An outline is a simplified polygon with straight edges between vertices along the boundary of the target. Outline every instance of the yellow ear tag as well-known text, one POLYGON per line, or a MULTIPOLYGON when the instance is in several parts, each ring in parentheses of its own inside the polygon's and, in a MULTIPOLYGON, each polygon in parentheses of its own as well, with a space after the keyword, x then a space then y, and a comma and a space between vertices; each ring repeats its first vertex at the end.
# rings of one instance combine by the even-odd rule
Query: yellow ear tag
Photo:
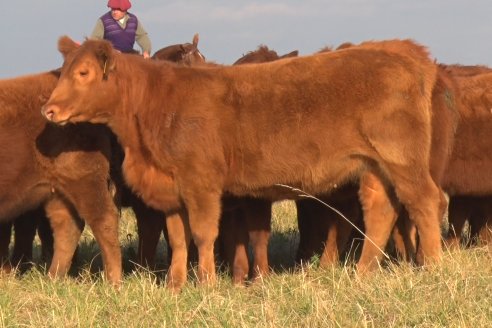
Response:
POLYGON ((103 71, 103 79, 106 80, 107 78, 107 74, 106 69, 107 71, 107 59, 106 59, 104 64, 103 71))

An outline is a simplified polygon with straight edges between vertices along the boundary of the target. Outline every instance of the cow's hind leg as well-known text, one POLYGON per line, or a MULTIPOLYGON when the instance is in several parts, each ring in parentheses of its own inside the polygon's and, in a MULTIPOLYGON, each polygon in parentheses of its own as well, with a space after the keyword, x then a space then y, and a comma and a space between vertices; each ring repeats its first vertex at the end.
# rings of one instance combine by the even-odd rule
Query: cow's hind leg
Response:
POLYGON ((429 173, 423 170, 417 170, 418 165, 413 167, 405 167, 405 170, 392 170, 391 178, 394 183, 396 193, 399 200, 405 207, 408 213, 410 218, 415 224, 417 228, 419 239, 419 245, 416 258, 417 264, 422 265, 429 262, 435 262, 440 260, 442 254, 440 225, 442 220, 440 216, 442 211, 442 192, 434 182, 429 173))
POLYGON ((270 236, 271 226, 271 211, 272 203, 269 201, 261 199, 247 199, 244 203, 245 208, 244 209, 249 233, 249 237, 252 247, 254 256, 252 278, 257 279, 261 277, 264 277, 269 274, 268 249, 268 244, 270 236))
POLYGON ((408 214, 406 210, 402 208, 399 212, 399 215, 392 234, 396 258, 410 263, 415 262, 415 258, 417 250, 417 231, 414 222, 410 220, 408 214))
POLYGON ((487 244, 490 242, 491 234, 491 227, 490 222, 489 223, 492 207, 489 203, 492 200, 489 198, 483 198, 481 197, 476 199, 476 206, 469 219, 471 240, 470 241, 471 245, 482 244, 487 244))
POLYGON ((373 270, 378 267, 391 232, 396 220, 397 214, 394 201, 390 199, 388 190, 380 178, 372 172, 367 172, 360 178, 359 197, 364 215, 365 233, 365 237, 361 255, 357 264, 358 271, 362 273, 373 270))
MULTIPOLYGON (((332 213, 326 212, 332 210, 325 208, 325 205, 314 199, 307 198, 307 199, 296 200, 296 202, 299 236, 299 243, 296 258, 296 264, 306 264, 315 256, 320 254, 326 251, 328 254, 332 254, 332 244, 329 244, 327 240, 332 221, 332 213)), ((326 200, 322 199, 329 204, 329 200, 326 200)), ((330 258, 329 255, 324 258, 330 258)))
POLYGON ((350 189, 344 188, 322 200, 326 203, 341 213, 336 213, 333 209, 322 206, 323 219, 327 225, 326 230, 327 230, 325 246, 320 261, 320 267, 328 267, 338 263, 340 256, 346 248, 349 239, 353 229, 353 224, 357 222, 361 214, 359 203, 355 189, 350 189))
POLYGON ((41 218, 44 214, 44 209, 37 209, 35 210, 29 211, 17 218, 14 222, 14 247, 12 255, 11 263, 20 268, 21 272, 26 271, 30 266, 32 261, 33 247, 33 243, 36 233, 36 229, 41 218))
POLYGON ((116 286, 120 284, 122 277, 122 260, 120 243, 118 237, 118 219, 117 210, 107 185, 107 180, 98 178, 96 175, 94 179, 84 179, 77 184, 77 195, 84 195, 84 197, 79 199, 74 197, 74 205, 75 209, 79 215, 90 227, 101 251, 105 274, 106 279, 112 284, 116 286))
POLYGON ((446 246, 450 249, 456 249, 460 247, 461 239, 462 234, 465 223, 467 221, 470 211, 469 207, 470 205, 466 198, 458 197, 451 197, 449 204, 448 216, 449 228, 446 240, 445 239, 446 246))
POLYGON ((46 204, 45 208, 46 214, 49 219, 51 227, 53 231, 54 239, 54 252, 48 274, 51 278, 61 277, 67 274, 67 273, 70 268, 75 251, 82 231, 81 226, 77 221, 75 214, 66 203, 59 199, 53 199, 46 204))
POLYGON ((136 217, 138 233, 138 264, 149 268, 150 269, 155 269, 155 259, 157 246, 161 235, 165 228, 165 215, 163 212, 155 210, 147 206, 140 201, 138 202, 140 203, 134 204, 133 209, 136 217))
MULTIPOLYGON (((232 273, 233 283, 237 285, 243 285, 248 277, 249 271, 249 264, 248 247, 249 243, 248 224, 245 217, 246 213, 244 212, 242 207, 240 206, 231 210, 225 210, 221 216, 227 220, 226 224, 221 232, 230 235, 229 239, 226 237, 224 241, 228 241, 228 244, 224 244, 224 250, 229 258, 229 263, 232 273)), ((219 238, 223 238, 220 235, 219 238)))
POLYGON ((42 261, 46 263, 50 262, 53 256, 54 250, 54 243, 53 232, 51 228, 50 223, 44 212, 38 224, 37 231, 39 237, 41 242, 41 247, 42 261))
POLYGON ((167 228, 169 245, 172 251, 171 262, 167 276, 167 287, 173 291, 178 292, 186 282, 187 276, 188 247, 190 243, 191 236, 187 214, 185 210, 183 210, 173 213, 166 213, 166 224, 167 228))
POLYGON ((118 218, 115 208, 106 208, 102 213, 95 213, 84 216, 85 220, 90 227, 98 244, 101 251, 104 267, 106 279, 112 284, 116 286, 121 283, 122 275, 122 264, 121 249, 118 237, 118 218))
POLYGON ((492 199, 488 198, 487 199, 487 203, 482 206, 484 206, 483 219, 481 222, 482 223, 480 227, 479 231, 477 231, 478 237, 480 242, 485 245, 490 245, 492 242, 492 204, 489 203, 492 199))

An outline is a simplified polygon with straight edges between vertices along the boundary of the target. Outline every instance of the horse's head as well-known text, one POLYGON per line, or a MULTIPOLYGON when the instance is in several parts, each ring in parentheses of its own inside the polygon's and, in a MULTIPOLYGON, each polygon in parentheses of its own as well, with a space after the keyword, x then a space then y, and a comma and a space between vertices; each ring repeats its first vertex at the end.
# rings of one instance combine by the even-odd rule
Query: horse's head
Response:
POLYGON ((195 33, 192 43, 177 44, 165 47, 161 49, 154 53, 151 59, 160 60, 166 60, 174 62, 180 64, 188 66, 192 66, 201 64, 206 62, 205 56, 199 51, 198 46, 199 36, 195 33))
POLYGON ((264 45, 260 45, 255 51, 251 51, 244 55, 235 62, 234 61, 233 65, 238 65, 252 63, 263 63, 277 60, 279 59, 298 56, 298 51, 296 50, 282 56, 279 56, 276 51, 270 49, 264 45))

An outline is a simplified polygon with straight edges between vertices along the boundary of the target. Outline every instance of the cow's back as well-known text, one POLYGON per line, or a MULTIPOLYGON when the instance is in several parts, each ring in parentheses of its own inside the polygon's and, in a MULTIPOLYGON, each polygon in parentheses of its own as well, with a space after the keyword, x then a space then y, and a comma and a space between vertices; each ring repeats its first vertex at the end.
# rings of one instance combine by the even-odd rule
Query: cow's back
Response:
MULTIPOLYGON (((303 186, 310 190, 307 180, 319 181, 321 176, 327 178, 326 166, 320 163, 327 161, 319 156, 337 156, 345 149, 370 157, 383 155, 387 161, 396 162, 401 160, 400 155, 392 149, 376 149, 382 144, 388 145, 386 131, 379 128, 382 122, 392 116, 403 131, 411 132, 416 123, 423 127, 428 137, 425 143, 430 142, 430 101, 436 73, 435 65, 431 61, 374 49, 347 49, 343 51, 317 55, 301 59, 287 59, 282 61, 243 68, 238 66, 225 73, 230 75, 223 97, 223 106, 203 106, 203 111, 214 112, 219 122, 211 120, 207 123, 220 125, 220 138, 225 145, 232 179, 242 179, 242 183, 252 185, 261 184, 259 176, 273 181, 294 180, 299 178, 288 175, 302 172, 309 166, 309 177, 303 177, 303 186), (411 108, 416 110, 396 114, 395 108, 411 108), (279 158, 297 158, 288 162, 276 160, 279 158), (374 148, 367 146, 367 138, 372 139, 374 148), (389 105, 402 102, 401 106, 389 105), (258 76, 269 77, 259 80, 258 76)), ((352 165, 357 169, 356 165, 348 161, 337 161, 341 167, 334 167, 333 180, 335 184, 339 172, 352 165)), ((421 147, 428 150, 429 143, 421 147)), ((428 154, 419 154, 415 156, 428 156, 428 154)))

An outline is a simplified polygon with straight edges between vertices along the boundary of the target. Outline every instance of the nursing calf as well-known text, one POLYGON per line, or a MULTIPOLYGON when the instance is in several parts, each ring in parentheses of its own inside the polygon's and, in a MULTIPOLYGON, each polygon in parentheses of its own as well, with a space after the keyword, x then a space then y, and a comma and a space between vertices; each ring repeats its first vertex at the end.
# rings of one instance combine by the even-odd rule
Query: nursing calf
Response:
POLYGON ((421 244, 420 262, 439 259, 441 254, 439 219, 440 192, 430 176, 428 164, 431 140, 431 95, 437 70, 423 48, 408 41, 392 41, 407 47, 420 56, 400 56, 379 49, 352 49, 320 55, 288 59, 265 64, 224 67, 188 68, 117 54, 108 42, 89 40, 79 47, 66 36, 59 41, 59 48, 65 58, 59 83, 42 111, 47 119, 61 125, 85 121, 107 124, 117 136, 125 151, 123 170, 127 183, 150 205, 166 212, 170 243, 173 255, 168 278, 171 287, 180 288, 186 279, 187 244, 193 239, 199 251, 198 277, 202 282, 215 280, 213 245, 217 237, 222 195, 227 194, 278 199, 286 196, 279 184, 300 188, 311 194, 322 194, 330 191, 334 186, 359 177, 361 186, 359 194, 365 216, 394 221, 392 208, 397 200, 403 204, 418 227, 421 244))

